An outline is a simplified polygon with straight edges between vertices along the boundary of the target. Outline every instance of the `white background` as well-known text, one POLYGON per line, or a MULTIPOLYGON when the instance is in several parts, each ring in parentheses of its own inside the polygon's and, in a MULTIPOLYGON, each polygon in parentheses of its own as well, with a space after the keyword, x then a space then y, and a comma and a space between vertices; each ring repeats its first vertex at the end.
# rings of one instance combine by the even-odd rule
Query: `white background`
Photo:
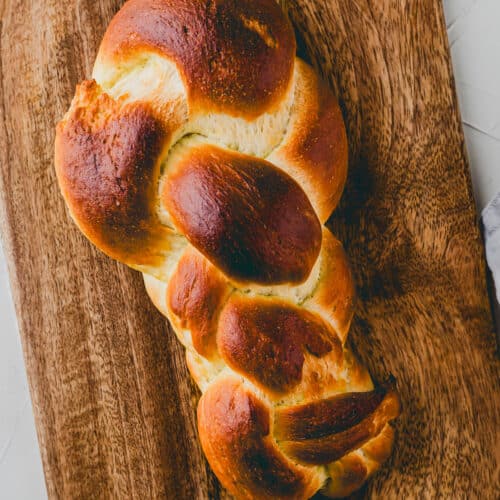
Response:
MULTIPOLYGON (((457 85, 478 207, 482 209, 500 188, 500 0, 444 0, 450 41, 457 85)), ((0 497, 5 500, 31 500, 46 499, 46 494, 23 361, 14 310, 10 294, 5 260, 0 247, 0 497)))

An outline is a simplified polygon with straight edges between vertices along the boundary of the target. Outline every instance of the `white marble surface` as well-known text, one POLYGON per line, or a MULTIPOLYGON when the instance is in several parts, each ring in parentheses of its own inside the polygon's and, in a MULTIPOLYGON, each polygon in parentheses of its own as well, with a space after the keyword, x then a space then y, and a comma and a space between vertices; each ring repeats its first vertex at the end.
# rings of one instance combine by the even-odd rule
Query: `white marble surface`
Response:
POLYGON ((447 0, 444 2, 456 82, 470 161, 473 180, 478 208, 482 209, 500 189, 500 0, 447 0))
POLYGON ((0 498, 7 500, 37 500, 46 498, 46 491, 37 441, 31 404, 14 309, 8 283, 8 278, 4 255, 0 246, 0 498))
MULTIPOLYGON (((482 208, 500 188, 500 0, 444 0, 457 85, 478 207, 482 208)), ((5 500, 37 500, 47 498, 38 449, 15 315, 9 289, 4 256, 0 248, 0 476, 1 498, 5 500)))

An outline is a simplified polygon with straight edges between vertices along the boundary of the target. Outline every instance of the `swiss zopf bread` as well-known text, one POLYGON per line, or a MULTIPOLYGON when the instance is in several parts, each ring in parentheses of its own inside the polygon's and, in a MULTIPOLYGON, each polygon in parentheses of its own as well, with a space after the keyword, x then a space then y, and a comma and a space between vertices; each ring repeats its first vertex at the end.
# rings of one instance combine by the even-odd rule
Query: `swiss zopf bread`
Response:
POLYGON ((199 436, 209 462, 223 485, 238 498, 308 498, 318 491, 333 498, 348 495, 366 480, 390 454, 394 434, 389 422, 399 415, 399 401, 393 381, 374 389, 370 376, 344 345, 353 313, 354 289, 348 261, 339 241, 323 226, 340 199, 347 171, 347 141, 341 113, 335 97, 309 66, 295 57, 296 47, 292 27, 275 2, 268 0, 128 0, 110 24, 97 56, 92 80, 80 83, 69 111, 57 128, 56 167, 61 190, 75 222, 93 243, 110 256, 144 273, 147 290, 158 309, 168 317, 186 350, 189 369, 203 393, 198 409, 199 436))

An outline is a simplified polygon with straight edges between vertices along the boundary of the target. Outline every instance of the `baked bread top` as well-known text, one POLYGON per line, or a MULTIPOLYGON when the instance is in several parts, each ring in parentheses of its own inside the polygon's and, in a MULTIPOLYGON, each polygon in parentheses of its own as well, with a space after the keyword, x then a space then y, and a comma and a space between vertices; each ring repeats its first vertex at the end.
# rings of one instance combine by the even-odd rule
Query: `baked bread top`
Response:
POLYGON ((341 112, 335 96, 308 65, 297 57, 293 29, 277 4, 270 0, 128 0, 109 25, 97 56, 92 79, 79 84, 69 111, 56 129, 56 169, 61 190, 74 220, 90 241, 110 256, 144 273, 147 290, 155 304, 168 318, 187 351, 188 365, 203 394, 198 410, 199 436, 210 464, 226 488, 239 498, 307 498, 321 488, 329 496, 340 496, 354 491, 389 455, 394 435, 389 422, 399 414, 399 401, 393 381, 374 390, 370 377, 345 345, 354 306, 354 285, 348 261, 340 243, 323 225, 339 202, 347 175, 347 140, 341 112))

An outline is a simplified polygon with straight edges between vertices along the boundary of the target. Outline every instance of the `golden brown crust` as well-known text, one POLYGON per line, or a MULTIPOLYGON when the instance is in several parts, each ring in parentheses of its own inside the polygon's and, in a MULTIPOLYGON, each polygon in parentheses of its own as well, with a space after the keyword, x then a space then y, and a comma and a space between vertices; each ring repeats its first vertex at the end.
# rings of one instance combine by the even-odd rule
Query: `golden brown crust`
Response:
POLYGON ((308 276, 320 252, 322 235, 321 226, 305 193, 293 179, 266 161, 210 145, 191 147, 168 175, 162 195, 162 201, 180 232, 215 265, 231 278, 239 282, 251 282, 261 284, 302 283, 308 276))
POLYGON ((238 380, 225 378, 213 384, 201 398, 198 408, 198 428, 203 449, 214 471, 230 493, 242 499, 295 498, 310 498, 322 483, 314 472, 293 464, 287 460, 277 448, 270 434, 270 410, 254 395, 246 390, 238 380))
POLYGON ((376 438, 371 440, 362 447, 363 454, 373 464, 377 464, 373 467, 377 468, 390 457, 395 436, 394 428, 389 424, 386 425, 376 438))
POLYGON ((227 297, 231 290, 224 276, 202 255, 193 248, 188 248, 181 258, 177 267, 169 282, 167 293, 167 304, 171 312, 170 316, 178 328, 190 331, 194 348, 202 356, 209 359, 213 357, 217 350, 216 335, 220 311, 227 297))
POLYGON ((275 2, 266 0, 129 0, 115 16, 106 32, 100 50, 100 56, 109 61, 108 64, 120 64, 139 53, 155 52, 175 62, 184 80, 190 107, 199 110, 217 111, 232 115, 253 118, 266 111, 282 100, 290 85, 295 57, 295 39, 292 27, 275 2))
POLYGON ((128 0, 112 22, 101 45, 94 73, 104 87, 89 81, 80 85, 68 114, 57 128, 56 167, 61 189, 76 222, 89 239, 113 257, 143 271, 150 298, 169 319, 185 348, 189 369, 203 393, 198 412, 200 438, 210 464, 225 487, 239 499, 307 499, 321 489, 332 498, 353 493, 388 457, 395 437, 389 422, 400 414, 399 401, 393 385, 374 389, 370 376, 344 344, 353 314, 354 286, 349 263, 341 245, 321 223, 325 222, 339 201, 347 172, 347 141, 340 108, 333 95, 307 64, 294 58, 295 44, 292 28, 274 0, 128 0))
POLYGON ((265 389, 279 393, 288 392, 301 381, 305 351, 316 357, 322 357, 334 350, 338 358, 342 357, 341 345, 336 336, 321 318, 282 300, 233 296, 222 311, 217 341, 221 355, 228 365, 265 389))
POLYGON ((386 385, 371 391, 346 393, 296 406, 277 409, 275 416, 275 435, 278 440, 286 440, 301 441, 311 439, 315 439, 345 431, 359 424, 376 410, 389 392, 394 392, 393 388, 386 385))
POLYGON ((350 495, 362 486, 367 479, 381 467, 381 464, 387 460, 391 454, 394 440, 394 431, 390 424, 386 424, 380 433, 361 447, 359 452, 353 452, 348 454, 336 462, 328 465, 328 473, 331 478, 322 488, 321 493, 326 496, 332 498, 344 498, 350 495))
MULTIPOLYGON (((373 411, 372 406, 377 403, 380 395, 384 389, 380 389, 367 396, 359 396, 352 410, 356 413, 347 417, 338 414, 338 420, 335 419, 335 405, 325 410, 326 415, 319 415, 319 425, 314 426, 311 421, 309 426, 297 420, 292 421, 289 414, 281 417, 286 423, 280 422, 288 432, 287 439, 280 442, 280 446, 287 455, 301 463, 315 465, 332 463, 348 453, 359 448, 380 433, 388 422, 398 417, 400 413, 400 405, 399 398, 395 390, 391 387, 373 411), (312 438, 305 437, 308 430, 311 434, 312 438), (366 411, 365 404, 371 411, 366 411), (326 417, 328 425, 324 425, 326 417)), ((306 413, 318 405, 321 412, 326 402, 322 402, 314 403, 305 408, 298 410, 306 413)))
POLYGON ((169 313, 167 306, 166 294, 168 285, 163 281, 158 280, 149 274, 143 274, 144 281, 146 290, 150 299, 158 310, 165 316, 168 317, 169 313))
POLYGON ((296 179, 300 179, 322 223, 326 222, 340 200, 347 177, 348 155, 348 145, 344 122, 338 102, 328 87, 317 75, 312 68, 298 58, 296 70, 298 74, 295 94, 296 96, 287 133, 281 145, 268 159, 283 168, 296 179))
POLYGON ((358 453, 351 453, 346 455, 329 468, 332 480, 321 492, 331 498, 343 498, 348 496, 361 487, 368 477, 369 472, 365 461, 358 453))
POLYGON ((60 186, 72 214, 85 234, 106 253, 116 259, 137 264, 158 264, 161 259, 159 247, 164 246, 170 232, 158 223, 155 213, 154 202, 161 152, 169 134, 145 104, 123 105, 102 93, 95 81, 86 81, 78 86, 76 96, 69 114, 57 127, 56 144, 56 169, 60 186))
POLYGON ((323 232, 323 236, 321 277, 317 288, 311 297, 304 305, 320 313, 331 322, 342 342, 345 342, 353 316, 356 294, 352 272, 347 256, 342 245, 326 227, 323 232))

